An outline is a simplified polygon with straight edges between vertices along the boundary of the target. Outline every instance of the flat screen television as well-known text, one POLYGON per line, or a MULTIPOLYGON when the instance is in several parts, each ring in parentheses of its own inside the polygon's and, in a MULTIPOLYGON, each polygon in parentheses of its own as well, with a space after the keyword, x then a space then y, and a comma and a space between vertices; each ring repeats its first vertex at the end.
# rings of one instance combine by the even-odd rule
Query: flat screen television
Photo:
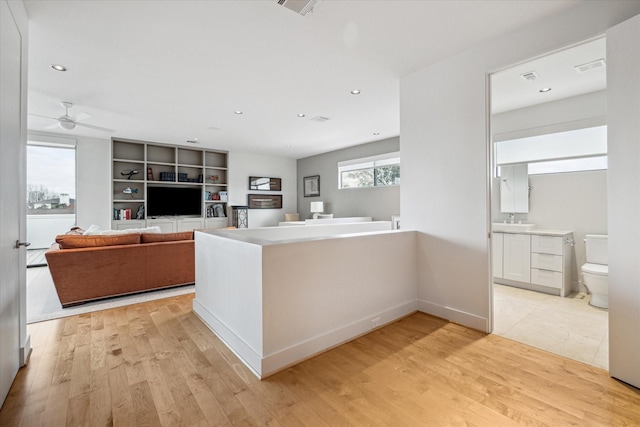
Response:
POLYGON ((203 195, 200 187, 189 188, 185 187, 172 187, 150 186, 147 189, 147 217, 164 216, 185 216, 187 215, 202 216, 202 203, 203 195))

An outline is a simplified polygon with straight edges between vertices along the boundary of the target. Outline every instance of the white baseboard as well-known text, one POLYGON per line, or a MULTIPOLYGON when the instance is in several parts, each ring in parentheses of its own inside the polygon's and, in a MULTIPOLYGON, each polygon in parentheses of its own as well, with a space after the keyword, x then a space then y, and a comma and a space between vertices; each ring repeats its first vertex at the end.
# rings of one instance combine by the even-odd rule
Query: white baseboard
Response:
POLYGON ((193 311, 223 342, 235 355, 239 357, 258 378, 262 378, 262 370, 261 366, 262 356, 251 347, 243 340, 233 332, 221 321, 201 304, 196 297, 193 301, 193 311))
POLYGON ((418 310, 427 314, 430 314, 467 327, 489 333, 489 319, 469 313, 453 308, 436 304, 423 300, 418 300, 418 310))
POLYGON ((413 300, 377 313, 373 313, 363 318, 341 327, 327 332, 265 356, 262 361, 262 378, 277 372, 356 338, 417 311, 417 301, 413 300), (372 321, 376 318, 380 318, 379 326, 372 328, 372 321))
POLYGON ((196 298, 193 302, 193 311, 249 368, 259 378, 264 378, 293 365, 358 337, 417 311, 417 302, 413 300, 365 317, 342 327, 332 330, 263 357, 248 345, 222 322, 202 305, 196 298), (377 327, 372 327, 372 321, 375 317, 380 319, 377 327))

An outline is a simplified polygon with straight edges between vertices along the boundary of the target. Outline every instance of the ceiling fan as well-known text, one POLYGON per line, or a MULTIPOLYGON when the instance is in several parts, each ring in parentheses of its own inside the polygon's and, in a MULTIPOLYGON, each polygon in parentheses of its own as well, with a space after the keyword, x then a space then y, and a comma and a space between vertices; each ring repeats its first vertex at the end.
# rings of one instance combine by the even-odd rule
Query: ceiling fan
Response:
POLYGON ((56 122, 44 128, 45 129, 52 129, 56 127, 66 130, 73 130, 77 126, 112 133, 116 130, 82 123, 79 122, 91 118, 92 116, 86 113, 79 113, 75 119, 72 119, 69 115, 69 109, 73 107, 73 103, 64 101, 60 104, 65 110, 65 114, 62 116, 57 118, 29 113, 33 116, 56 120, 56 122))

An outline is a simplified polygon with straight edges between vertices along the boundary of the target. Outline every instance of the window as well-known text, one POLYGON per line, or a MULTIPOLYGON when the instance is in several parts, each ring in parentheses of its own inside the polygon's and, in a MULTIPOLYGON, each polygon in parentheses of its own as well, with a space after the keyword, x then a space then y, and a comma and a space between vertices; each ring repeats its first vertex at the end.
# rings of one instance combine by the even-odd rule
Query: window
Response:
POLYGON ((598 170, 607 170, 607 126, 595 127, 525 138, 496 142, 495 146, 496 156, 496 176, 499 176, 499 169, 500 165, 519 164, 528 164, 529 175, 598 170))
POLYGON ((382 155, 344 161, 338 163, 338 171, 339 175, 338 180, 340 189, 351 188, 376 187, 400 185, 400 157, 399 152, 395 152, 382 155))
POLYGON ((27 192, 28 214, 33 215, 44 213, 49 214, 75 214, 75 147, 59 147, 35 145, 27 145, 27 192))

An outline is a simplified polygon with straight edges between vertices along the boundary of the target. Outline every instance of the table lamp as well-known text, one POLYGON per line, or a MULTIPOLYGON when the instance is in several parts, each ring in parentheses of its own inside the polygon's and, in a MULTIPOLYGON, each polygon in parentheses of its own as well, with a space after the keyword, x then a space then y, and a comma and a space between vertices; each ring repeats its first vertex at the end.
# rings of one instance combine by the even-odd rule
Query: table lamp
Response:
POLYGON ((315 202, 311 202, 310 205, 310 212, 313 213, 313 219, 318 219, 318 214, 323 212, 324 210, 323 202, 321 201, 317 201, 315 202))

